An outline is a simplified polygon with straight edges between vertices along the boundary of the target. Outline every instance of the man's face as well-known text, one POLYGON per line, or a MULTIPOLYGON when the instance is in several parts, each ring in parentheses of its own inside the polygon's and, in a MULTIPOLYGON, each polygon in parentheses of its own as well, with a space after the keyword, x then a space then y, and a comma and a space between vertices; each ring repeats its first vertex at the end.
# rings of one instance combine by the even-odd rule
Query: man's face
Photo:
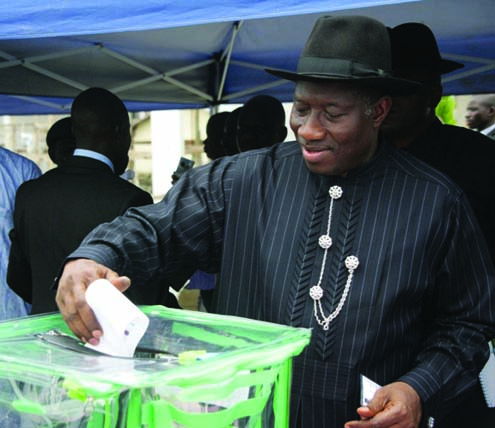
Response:
POLYGON ((363 97, 356 92, 351 85, 340 83, 318 83, 301 81, 296 84, 293 107, 291 114, 290 125, 301 148, 304 159, 309 170, 317 174, 345 176, 351 170, 364 163, 372 157, 377 147, 377 129, 387 112, 390 105, 390 98, 382 98, 367 112, 367 106, 363 97))
POLYGON ((203 141, 204 147, 204 151, 209 159, 213 160, 225 156, 225 153, 222 145, 222 141, 221 137, 215 136, 209 136, 203 141))
POLYGON ((414 135, 421 130, 424 125, 434 113, 434 108, 432 104, 431 98, 425 90, 419 90, 415 93, 410 95, 392 96, 392 106, 387 116, 380 127, 384 134, 392 139, 406 135, 414 135))
POLYGON ((467 110, 465 117, 466 121, 466 125, 471 129, 482 130, 489 126, 489 110, 488 106, 476 100, 471 100, 468 105, 467 110))

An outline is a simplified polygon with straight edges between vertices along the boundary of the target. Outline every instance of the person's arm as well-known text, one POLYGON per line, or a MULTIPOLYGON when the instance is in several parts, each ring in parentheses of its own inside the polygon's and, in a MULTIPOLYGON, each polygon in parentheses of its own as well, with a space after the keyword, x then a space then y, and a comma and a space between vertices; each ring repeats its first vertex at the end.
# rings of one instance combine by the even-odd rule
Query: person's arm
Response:
POLYGON ((133 283, 145 284, 158 274, 165 279, 172 278, 185 271, 193 273, 196 268, 215 272, 220 265, 223 230, 225 193, 223 184, 224 168, 217 174, 212 171, 219 164, 205 168, 198 168, 191 170, 182 177, 160 203, 130 209, 126 214, 96 228, 84 239, 80 247, 69 256, 67 260, 78 259, 88 259, 68 262, 59 277, 56 301, 65 320, 74 333, 85 340, 98 339, 101 330, 85 300, 84 292, 89 284, 97 278, 107 278, 121 289, 128 286, 128 280, 122 279, 123 275, 131 279, 133 283))
POLYGON ((454 411, 459 398, 479 382, 478 375, 489 357, 488 342, 495 334, 495 272, 487 246, 474 215, 465 195, 461 195, 450 211, 446 224, 443 248, 437 247, 438 258, 432 262, 432 279, 434 285, 425 297, 425 308, 423 312, 424 340, 417 354, 414 368, 401 376, 398 380, 406 383, 415 389, 423 403, 424 420, 434 416, 440 412, 454 411))
POLYGON ((42 172, 40 168, 37 164, 32 161, 28 159, 26 159, 26 160, 22 165, 22 173, 23 181, 26 181, 31 180, 37 178, 42 175, 42 172))
MULTIPOLYGON (((8 286, 27 303, 32 304, 33 284, 32 270, 28 256, 28 249, 24 246, 26 241, 22 239, 25 232, 23 221, 25 205, 24 201, 28 198, 29 193, 23 192, 27 184, 23 184, 17 189, 16 193, 12 218, 11 229, 9 232, 10 246, 6 279, 8 286)), ((35 164, 30 162, 26 164, 31 166, 35 168, 35 164)), ((29 169, 28 171, 37 171, 34 169, 29 169)))
MULTIPOLYGON (((431 418, 435 419, 439 414, 455 410, 455 405, 461 395, 473 387, 478 380, 478 374, 488 357, 487 341, 495 333, 495 316, 493 309, 495 305, 494 270, 484 241, 478 226, 465 199, 461 197, 453 206, 441 243, 436 247, 437 259, 431 259, 433 286, 425 296, 423 313, 424 339, 416 357, 415 365, 396 381, 379 389, 367 407, 361 407, 357 411, 362 420, 348 422, 345 428, 370 427, 412 427, 425 426, 431 418)), ((443 231, 437 231, 439 237, 443 231)))
POLYGON ((9 236, 11 243, 7 273, 7 283, 12 290, 26 302, 30 304, 32 303, 32 275, 30 265, 26 257, 15 229, 13 229, 9 232, 9 236))

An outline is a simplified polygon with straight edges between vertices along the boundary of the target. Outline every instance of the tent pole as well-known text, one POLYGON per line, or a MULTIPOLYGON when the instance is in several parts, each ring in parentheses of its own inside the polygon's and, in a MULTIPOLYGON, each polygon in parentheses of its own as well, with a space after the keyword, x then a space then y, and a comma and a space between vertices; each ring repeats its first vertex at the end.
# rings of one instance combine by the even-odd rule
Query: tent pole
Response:
POLYGON ((229 44, 221 59, 221 62, 225 56, 225 62, 217 98, 219 102, 222 98, 226 79, 234 44, 236 37, 244 21, 236 21, 233 26, 231 37, 229 44))

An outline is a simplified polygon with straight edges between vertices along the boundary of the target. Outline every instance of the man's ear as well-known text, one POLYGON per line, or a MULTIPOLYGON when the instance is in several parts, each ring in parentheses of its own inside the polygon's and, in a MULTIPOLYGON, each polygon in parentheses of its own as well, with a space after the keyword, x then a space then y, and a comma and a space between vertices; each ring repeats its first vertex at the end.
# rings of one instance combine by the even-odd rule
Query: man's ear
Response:
POLYGON ((389 96, 383 96, 374 103, 373 108, 372 114, 371 118, 375 127, 378 128, 386 117, 392 105, 392 98, 389 96))

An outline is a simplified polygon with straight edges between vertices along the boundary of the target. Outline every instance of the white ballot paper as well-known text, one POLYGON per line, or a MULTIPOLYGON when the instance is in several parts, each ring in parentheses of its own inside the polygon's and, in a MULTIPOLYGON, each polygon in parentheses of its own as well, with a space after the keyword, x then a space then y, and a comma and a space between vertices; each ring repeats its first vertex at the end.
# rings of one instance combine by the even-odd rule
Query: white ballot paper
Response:
POLYGON ((365 376, 361 374, 361 406, 366 406, 373 397, 375 393, 375 392, 382 386, 374 382, 365 376))
POLYGON ((85 346, 99 352, 114 356, 125 357, 133 357, 136 347, 144 334, 149 324, 149 318, 122 293, 107 280, 103 279, 98 279, 90 284, 86 291, 86 299, 102 328, 103 334, 98 345, 92 345, 88 343, 85 346))
POLYGON ((495 351, 490 341, 489 345, 490 349, 490 355, 489 359, 479 375, 481 386, 486 400, 487 406, 491 408, 495 408, 495 351))

